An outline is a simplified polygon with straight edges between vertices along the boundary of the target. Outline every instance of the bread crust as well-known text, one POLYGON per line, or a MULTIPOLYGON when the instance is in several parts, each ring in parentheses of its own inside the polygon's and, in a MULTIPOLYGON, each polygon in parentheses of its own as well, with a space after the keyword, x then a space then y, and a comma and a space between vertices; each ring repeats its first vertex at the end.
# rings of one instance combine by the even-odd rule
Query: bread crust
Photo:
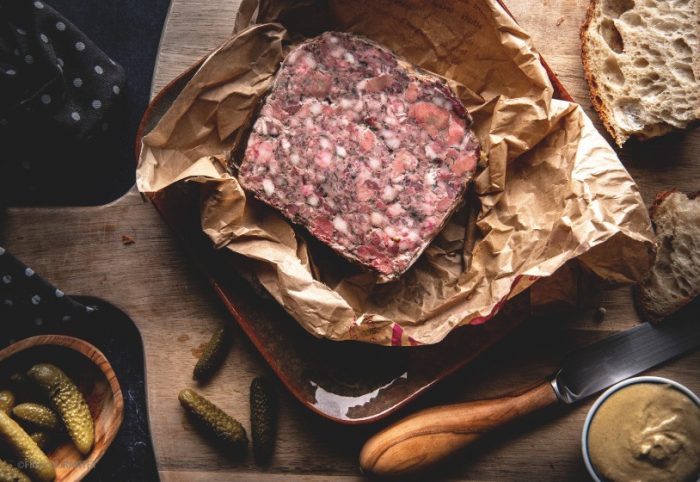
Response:
MULTIPOLYGON (((656 303, 651 295, 644 285, 644 279, 633 287, 633 300, 636 310, 644 322, 645 321, 654 324, 658 323, 674 313, 661 313, 656 308, 656 303)), ((677 193, 684 194, 690 201, 700 197, 700 191, 685 193, 680 192, 678 189, 674 188, 669 190, 659 192, 655 197, 654 201, 649 209, 650 216, 656 230, 655 219, 663 202, 672 194, 677 193)), ((695 297, 690 296, 684 299, 685 305, 692 303, 695 297)))
MULTIPOLYGON (((667 197, 674 193, 680 192, 677 188, 673 188, 665 191, 661 191, 657 193, 651 207, 649 209, 650 218, 653 220, 659 207, 667 197)), ((700 191, 694 191, 696 192, 685 193, 686 197, 691 200, 693 200, 699 196, 700 196, 700 191)))
POLYGON ((581 54, 584 76, 588 84, 591 102, 606 129, 619 147, 621 147, 627 139, 617 134, 612 119, 612 114, 602 100, 597 82, 594 77, 593 70, 589 56, 588 45, 588 31, 590 24, 594 18, 595 10, 599 0, 591 0, 587 10, 585 20, 580 30, 581 48, 581 54))

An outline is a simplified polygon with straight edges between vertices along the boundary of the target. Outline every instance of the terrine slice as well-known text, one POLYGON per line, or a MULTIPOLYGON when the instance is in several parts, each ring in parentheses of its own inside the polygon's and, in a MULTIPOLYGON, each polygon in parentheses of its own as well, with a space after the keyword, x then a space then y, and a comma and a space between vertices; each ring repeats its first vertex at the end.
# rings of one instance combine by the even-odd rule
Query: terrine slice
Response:
POLYGON ((283 61, 250 135, 238 176, 243 188, 260 200, 277 209, 292 222, 302 225, 314 236, 343 256, 377 273, 381 282, 397 279, 415 262, 461 202, 467 185, 473 175, 479 155, 479 142, 470 127, 472 121, 464 107, 442 78, 411 66, 383 47, 362 37, 343 33, 329 32, 300 44, 283 61))

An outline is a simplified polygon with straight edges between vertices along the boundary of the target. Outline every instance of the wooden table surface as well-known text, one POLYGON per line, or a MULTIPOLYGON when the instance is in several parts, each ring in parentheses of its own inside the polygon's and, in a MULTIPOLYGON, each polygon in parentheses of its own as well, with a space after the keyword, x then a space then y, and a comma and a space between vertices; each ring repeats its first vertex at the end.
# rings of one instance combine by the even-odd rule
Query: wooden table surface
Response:
MULTIPOLYGON (((142 333, 146 357, 148 409, 157 459, 162 481, 278 480, 293 475, 293 480, 362 480, 356 460, 363 441, 386 424, 421 407, 498 395, 512 389, 535 383, 556 368, 563 355, 571 349, 637 323, 628 288, 608 290, 589 296, 575 313, 531 321, 483 357, 387 421, 368 427, 340 426, 309 412, 281 388, 279 437, 273 461, 268 467, 257 466, 250 455, 243 461, 228 460, 202 440, 185 419, 176 399, 179 389, 192 386, 191 373, 197 349, 219 323, 232 322, 202 276, 189 261, 151 205, 133 190, 110 205, 92 208, 10 208, 0 227, 0 243, 66 292, 101 297, 129 313, 142 333), (597 305, 608 309, 603 323, 594 322, 592 312, 597 305), (121 235, 130 235, 136 243, 124 246, 121 235)), ((588 480, 580 455, 580 433, 591 400, 571 408, 554 410, 503 431, 430 475, 430 480, 588 480)), ((511 0, 506 3, 517 20, 531 33, 537 47, 574 97, 601 126, 591 109, 580 63, 578 34, 588 0, 511 0)), ((172 0, 153 80, 154 94, 192 63, 222 42, 231 33, 238 0, 172 0)), ((688 191, 700 188, 700 132, 696 131, 628 147, 622 153, 625 164, 639 184, 646 202, 652 201, 655 191, 674 186, 688 191)), ((224 367, 201 391, 248 426, 248 387, 253 377, 269 372, 262 359, 240 332, 224 367)), ((700 352, 695 352, 650 373, 671 377, 700 393, 700 352)))

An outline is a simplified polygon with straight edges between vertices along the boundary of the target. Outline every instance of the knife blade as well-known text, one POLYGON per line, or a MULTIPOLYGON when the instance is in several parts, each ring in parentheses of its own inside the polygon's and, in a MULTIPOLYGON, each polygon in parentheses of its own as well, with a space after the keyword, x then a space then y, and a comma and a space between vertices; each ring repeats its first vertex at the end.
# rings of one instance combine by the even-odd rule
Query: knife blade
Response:
POLYGON ((566 358, 561 367, 552 379, 552 386, 559 400, 565 403, 573 403, 600 391, 614 384, 682 354, 700 345, 700 320, 688 318, 660 325, 645 323, 607 337, 575 352, 566 358))
POLYGON ((485 433, 555 403, 572 404, 616 383, 678 356, 700 345, 700 321, 691 316, 658 326, 645 323, 607 337, 574 352, 565 359, 560 368, 551 378, 532 388, 493 399, 468 402, 422 410, 384 429, 365 443, 360 455, 360 466, 363 473, 385 476, 399 476, 422 470, 450 456, 478 439, 485 433))

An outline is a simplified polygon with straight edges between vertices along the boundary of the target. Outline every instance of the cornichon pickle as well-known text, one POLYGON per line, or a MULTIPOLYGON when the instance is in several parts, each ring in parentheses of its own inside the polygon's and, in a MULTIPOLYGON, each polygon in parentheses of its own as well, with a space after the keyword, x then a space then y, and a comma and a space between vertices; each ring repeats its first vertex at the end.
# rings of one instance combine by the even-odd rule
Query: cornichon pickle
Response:
POLYGON ((178 397, 181 404, 200 428, 210 435, 227 448, 233 449, 236 455, 240 455, 244 450, 248 442, 246 432, 242 425, 215 405, 191 389, 185 389, 180 392, 178 397))
POLYGON ((7 413, 14 406, 15 400, 15 396, 11 391, 7 390, 2 390, 0 393, 0 410, 7 413))
POLYGON ((47 364, 36 364, 26 374, 45 392, 64 424, 68 434, 77 448, 83 455, 87 455, 91 450, 94 442, 94 424, 87 403, 78 389, 69 377, 61 370, 53 365, 47 364))
POLYGON ((203 348, 202 353, 195 366, 193 372, 193 378, 198 381, 205 381, 212 376, 222 363, 225 358, 231 343, 231 339, 230 330, 224 327, 217 330, 203 348))
POLYGON ((45 432, 41 431, 30 432, 30 438, 44 451, 49 445, 51 441, 51 437, 45 432))
POLYGON ((16 405, 12 410, 12 414, 14 418, 20 421, 29 423, 37 427, 57 431, 61 429, 62 425, 60 419, 50 408, 40 404, 34 403, 24 403, 16 405))
POLYGON ((21 471, 15 467, 4 460, 0 459, 0 482, 31 482, 30 478, 21 471))
POLYGON ((250 402, 251 434, 254 456, 257 463, 262 464, 268 462, 273 452, 277 422, 277 406, 272 387, 270 383, 266 378, 258 377, 252 381, 250 389, 250 402))
POLYGON ((14 454, 18 460, 18 466, 25 469, 32 479, 42 482, 47 482, 52 481, 55 477, 55 470, 51 462, 48 458, 38 446, 22 428, 4 412, 0 411, 0 440, 6 443, 9 448, 14 454))

